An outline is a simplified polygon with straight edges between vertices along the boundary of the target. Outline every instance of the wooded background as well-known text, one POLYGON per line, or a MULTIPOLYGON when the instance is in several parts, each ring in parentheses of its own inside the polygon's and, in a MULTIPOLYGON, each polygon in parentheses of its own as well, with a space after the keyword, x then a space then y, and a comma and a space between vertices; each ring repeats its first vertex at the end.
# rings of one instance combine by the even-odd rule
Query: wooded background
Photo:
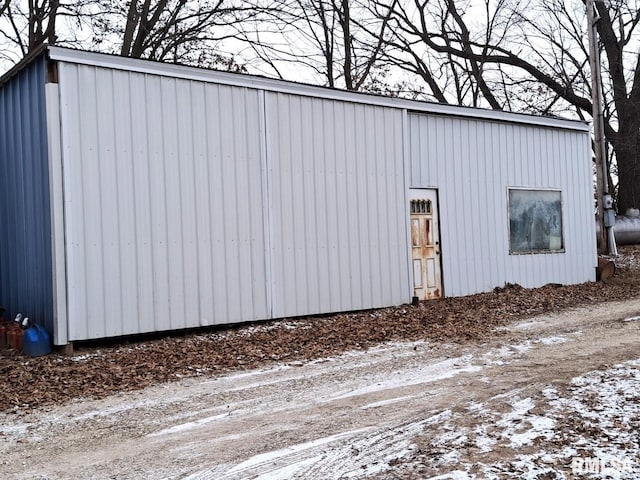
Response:
MULTIPOLYGON (((586 6, 582 0, 227 0, 0 0, 0 67, 3 72, 43 43, 55 44, 133 57, 186 64, 307 82, 337 88, 462 105, 590 120, 592 110, 586 6)), ((612 175, 608 180, 619 213, 640 206, 640 39, 637 28, 640 17, 640 0, 597 0, 595 4, 602 66, 605 130, 612 175)))

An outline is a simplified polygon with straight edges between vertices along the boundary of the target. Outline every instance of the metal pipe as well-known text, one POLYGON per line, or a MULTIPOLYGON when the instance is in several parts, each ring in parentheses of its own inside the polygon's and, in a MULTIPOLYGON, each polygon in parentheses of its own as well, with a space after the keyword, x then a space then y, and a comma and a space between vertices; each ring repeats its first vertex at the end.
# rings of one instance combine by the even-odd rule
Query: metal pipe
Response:
MULTIPOLYGON (((616 245, 640 244, 640 217, 636 216, 618 216, 614 227, 610 229, 611 233, 615 238, 616 245)), ((600 230, 600 226, 596 221, 596 231, 599 236, 600 230)))

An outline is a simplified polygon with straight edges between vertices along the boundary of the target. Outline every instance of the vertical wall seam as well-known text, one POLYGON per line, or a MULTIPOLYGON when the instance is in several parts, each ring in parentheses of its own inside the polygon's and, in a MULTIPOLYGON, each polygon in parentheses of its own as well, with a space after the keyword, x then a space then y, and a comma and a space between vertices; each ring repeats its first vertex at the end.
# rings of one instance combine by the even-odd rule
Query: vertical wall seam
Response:
POLYGON ((272 247, 273 241, 272 214, 272 202, 271 193, 272 185, 271 178, 268 133, 267 97, 264 90, 258 90, 259 106, 260 151, 260 156, 262 171, 262 207, 264 236, 264 250, 265 272, 266 280, 265 289, 267 304, 267 312, 269 318, 273 318, 274 314, 273 275, 272 267, 273 257, 272 247))
POLYGON ((62 139, 62 125, 60 113, 60 101, 58 84, 51 83, 45 85, 47 104, 46 108, 47 130, 48 158, 50 193, 52 268, 53 306, 53 335, 54 343, 58 345, 66 344, 68 340, 68 311, 66 257, 65 223, 62 139))
MULTIPOLYGON (((404 204, 402 208, 403 219, 405 226, 404 239, 404 243, 406 254, 407 270, 406 283, 406 294, 410 302, 412 295, 412 290, 413 278, 411 243, 411 223, 408 204, 409 205, 411 194, 409 189, 413 186, 413 182, 410 176, 412 168, 416 162, 412 162, 411 148, 410 143, 411 139, 409 131, 410 125, 408 117, 408 110, 402 109, 402 154, 403 192, 404 204)), ((421 166, 423 162, 421 158, 417 160, 418 165, 421 166)), ((422 158, 421 151, 418 156, 422 158)), ((421 167, 417 170, 421 173, 421 167)), ((417 141, 421 141, 420 136, 417 141)))

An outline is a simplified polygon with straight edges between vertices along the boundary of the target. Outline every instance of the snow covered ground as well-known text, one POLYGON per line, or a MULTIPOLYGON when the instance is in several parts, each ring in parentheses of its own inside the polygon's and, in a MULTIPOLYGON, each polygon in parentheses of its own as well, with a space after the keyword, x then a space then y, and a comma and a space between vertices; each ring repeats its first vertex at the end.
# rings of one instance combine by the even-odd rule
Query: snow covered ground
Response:
POLYGON ((239 479, 535 479, 639 479, 640 471, 640 301, 634 300, 599 305, 530 319, 513 325, 487 343, 452 344, 426 341, 389 343, 373 348, 309 362, 295 362, 228 375, 193 378, 93 400, 77 400, 62 406, 42 408, 28 413, 0 413, 0 478, 5 479, 239 479))
MULTIPOLYGON (((428 478, 435 479, 490 479, 517 478, 533 480, 542 479, 598 478, 629 479, 640 479, 640 360, 636 359, 574 378, 566 388, 546 387, 536 399, 513 391, 489 403, 471 403, 465 411, 454 413, 447 409, 425 423, 425 428, 431 431, 430 435, 419 443, 432 449, 429 455, 437 470, 444 472, 428 478), (473 425, 460 428, 461 423, 473 425)), ((422 455, 413 461, 419 462, 427 457, 422 455)))

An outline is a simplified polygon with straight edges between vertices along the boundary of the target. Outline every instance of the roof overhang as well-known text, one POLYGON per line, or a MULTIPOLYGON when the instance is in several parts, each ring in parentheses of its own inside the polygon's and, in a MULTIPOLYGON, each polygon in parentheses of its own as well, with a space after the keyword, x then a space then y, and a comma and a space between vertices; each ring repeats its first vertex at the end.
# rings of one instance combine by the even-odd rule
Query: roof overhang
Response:
POLYGON ((544 127, 565 129, 590 132, 590 122, 508 112, 479 108, 465 107, 353 92, 318 86, 251 75, 218 71, 209 69, 137 59, 109 54, 84 51, 55 46, 43 45, 30 54, 0 78, 0 88, 27 65, 46 50, 51 60, 140 73, 234 86, 252 88, 275 92, 401 109, 413 112, 471 118, 502 122, 526 124, 544 127))

